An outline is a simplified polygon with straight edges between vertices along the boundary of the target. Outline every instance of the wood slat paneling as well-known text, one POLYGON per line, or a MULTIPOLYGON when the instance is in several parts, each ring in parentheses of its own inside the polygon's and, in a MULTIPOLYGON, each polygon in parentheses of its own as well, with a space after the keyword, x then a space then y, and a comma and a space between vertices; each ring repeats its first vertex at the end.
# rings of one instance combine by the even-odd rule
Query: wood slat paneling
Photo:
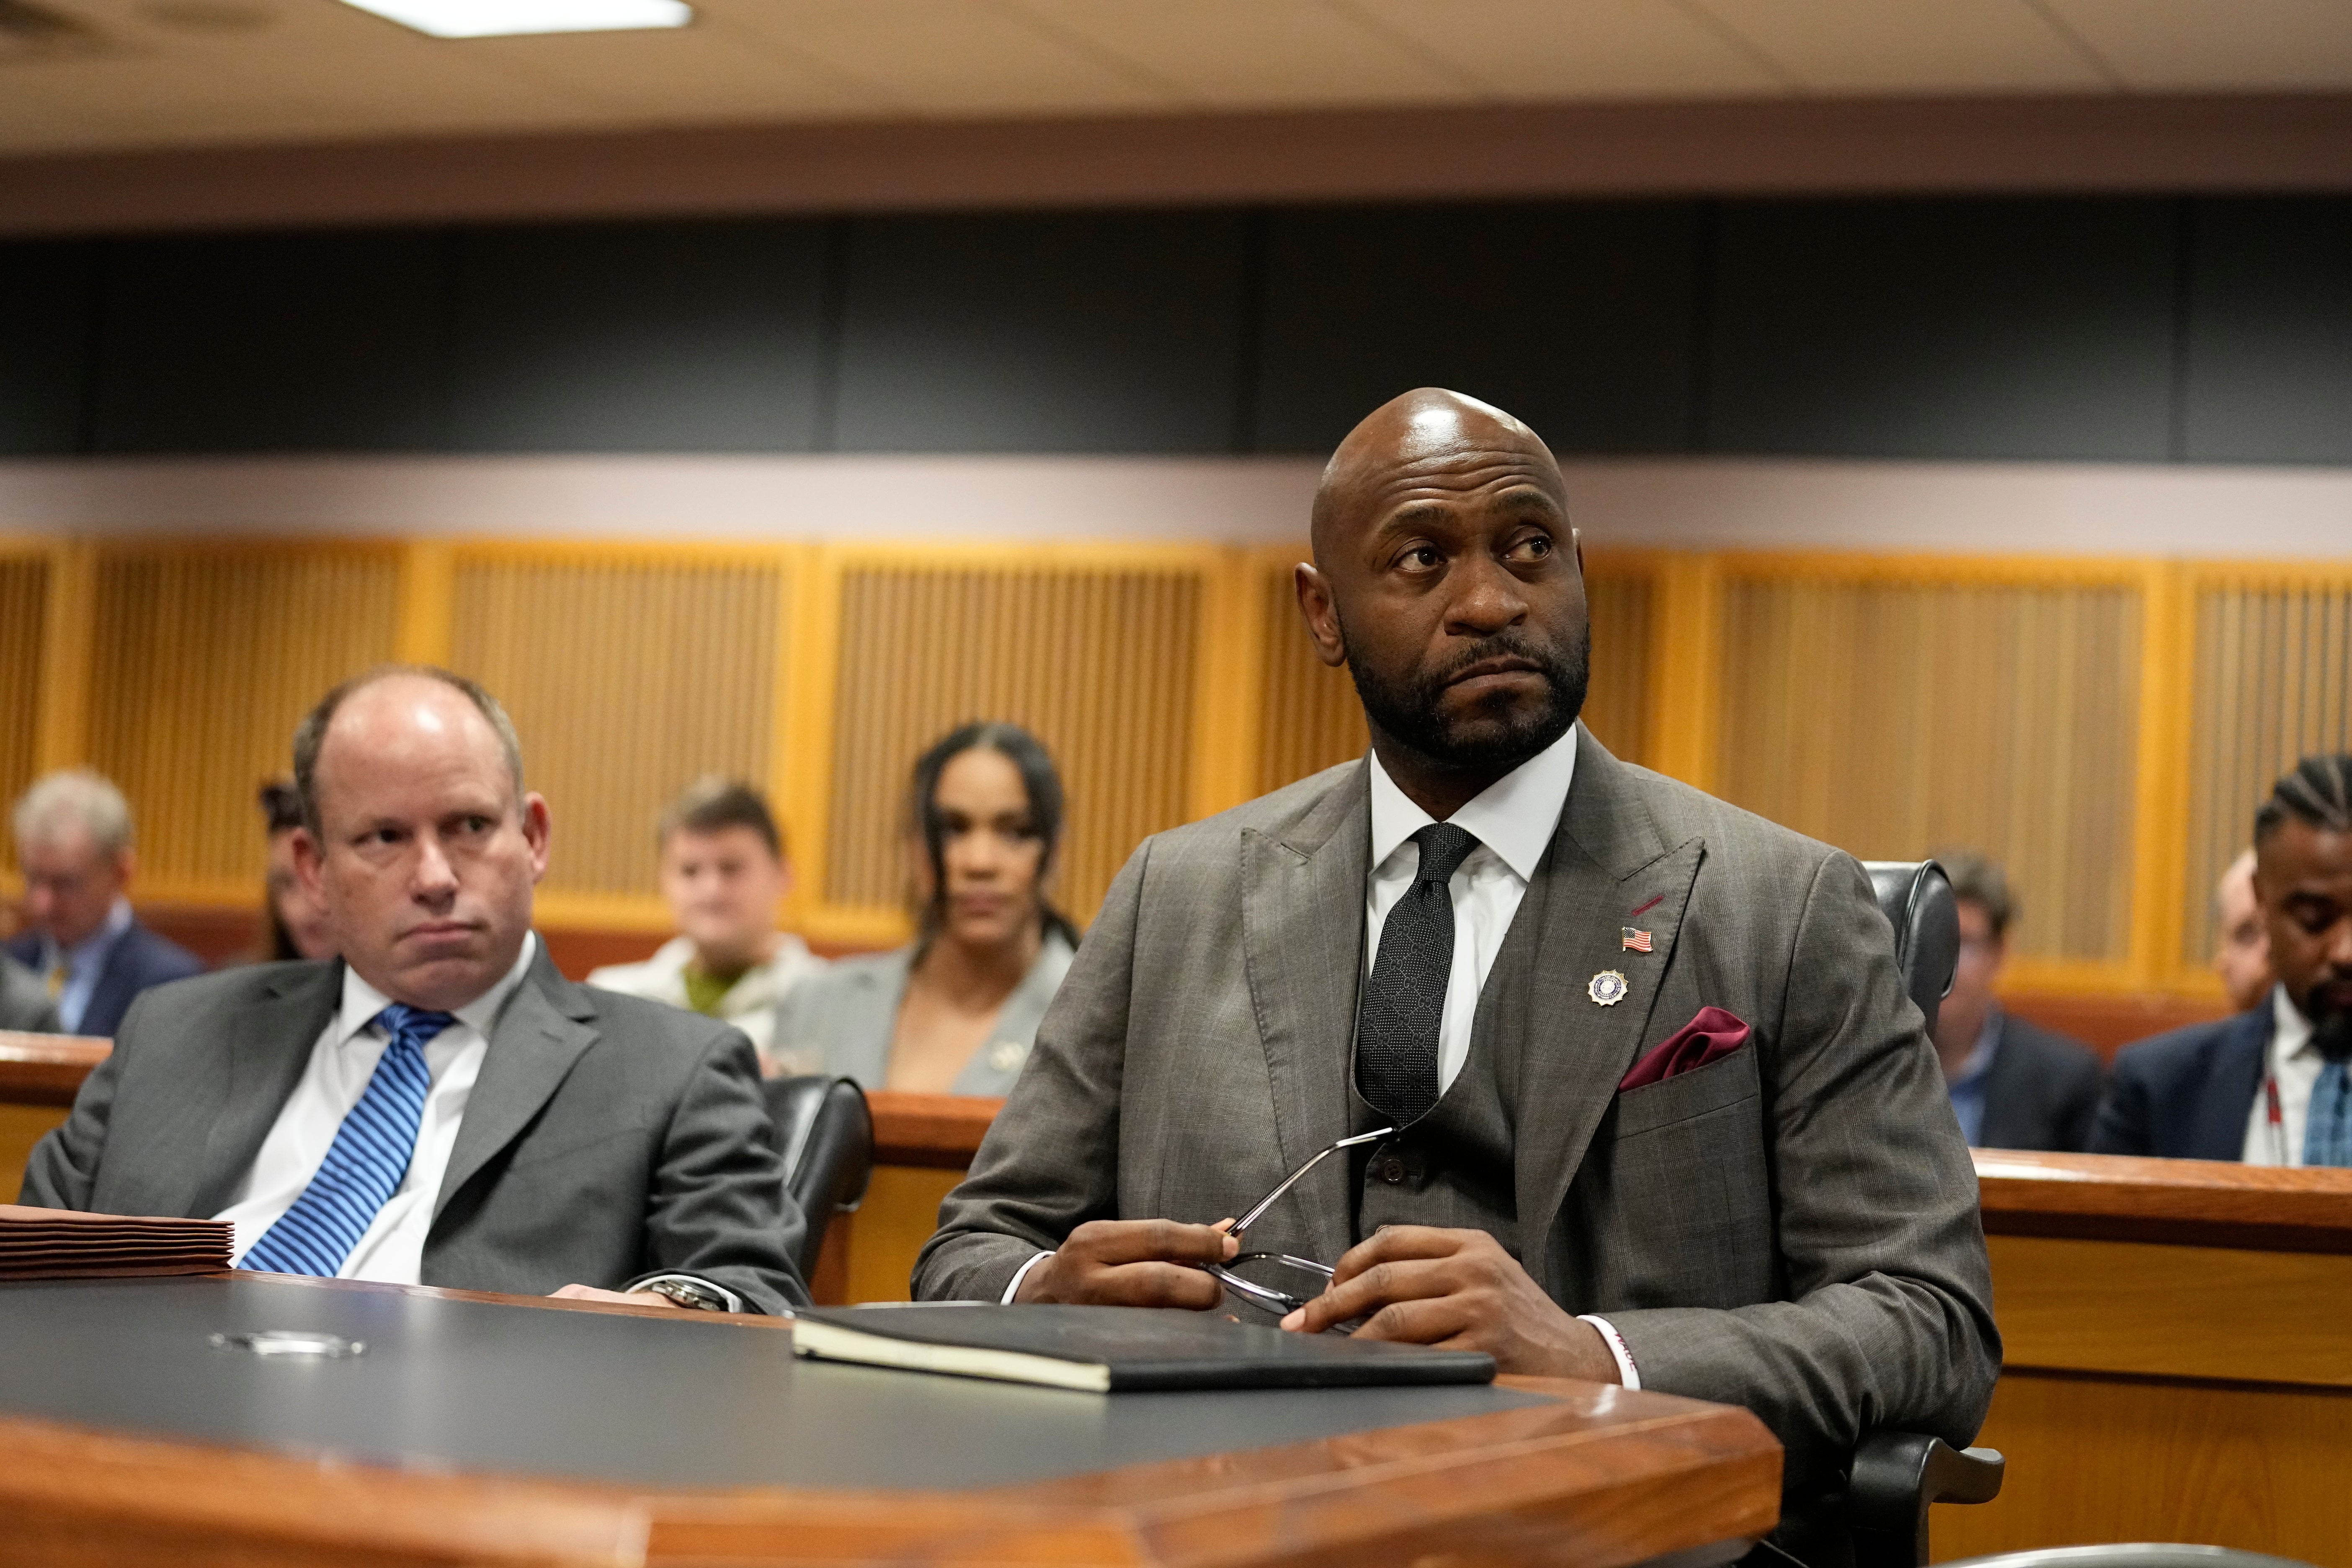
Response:
POLYGON ((1590 684, 1582 718, 1593 735, 1621 760, 1646 764, 1651 754, 1651 670, 1657 602, 1656 584, 1647 573, 1612 571, 1597 566, 1588 570, 1587 592, 1592 633, 1590 684))
MULTIPOLYGON (((49 567, 45 556, 0 554, 0 801, 14 803, 35 775, 42 672, 41 652, 46 633, 45 615, 49 567)), ((14 871, 16 855, 13 832, 0 832, 0 869, 14 871)))
POLYGON ((772 759, 785 567, 775 559, 583 551, 556 553, 460 552, 453 573, 450 667, 481 682, 509 711, 523 743, 528 784, 548 796, 553 821, 551 863, 544 889, 558 895, 648 896, 656 892, 656 823, 661 810, 682 785, 709 772, 766 785, 772 759))
POLYGON ((904 906, 908 872, 905 841, 907 778, 922 749, 968 720, 1008 720, 1034 732, 1054 755, 1067 793, 1067 824, 1054 891, 1056 901, 1079 921, 1090 920, 1111 878, 1142 837, 1184 821, 1204 570, 1192 566, 1108 568, 1081 563, 1003 566, 976 561, 960 564, 853 563, 844 571, 824 897, 830 905, 875 910, 904 906))
POLYGON ((90 763, 123 788, 139 819, 142 890, 150 897, 258 897, 266 836, 254 795, 262 779, 289 772, 292 731, 305 710, 334 682, 392 657, 394 646, 397 557, 385 547, 280 544, 231 548, 123 546, 102 553, 97 574, 90 697, 90 763))
POLYGON ((2215 936, 2211 891, 2225 866, 2251 841, 2252 817, 2277 777, 2305 754, 2352 750, 2352 582, 2338 574, 2298 572, 2291 581, 2211 583, 2196 595, 2196 643, 2189 798, 2189 861, 2179 959, 2185 966, 2202 965, 2213 950, 2215 936))
POLYGON ((2028 958, 2124 962, 2128 952, 2140 605, 2131 588, 2096 584, 2038 586, 2000 583, 1847 581, 1796 575, 1735 579, 1726 586, 1719 735, 1720 793, 1738 805, 1867 858, 1916 858, 1943 847, 1978 848, 2005 864, 2024 911, 2011 948, 2028 958))

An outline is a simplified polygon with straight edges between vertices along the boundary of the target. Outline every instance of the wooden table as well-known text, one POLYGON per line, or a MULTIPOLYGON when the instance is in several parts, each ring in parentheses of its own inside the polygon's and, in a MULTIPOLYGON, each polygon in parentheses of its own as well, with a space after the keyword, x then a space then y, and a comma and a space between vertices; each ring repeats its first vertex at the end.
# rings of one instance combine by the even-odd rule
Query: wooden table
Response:
POLYGON ((0 1284, 0 1510, 12 1558, 98 1563, 1107 1563, 1200 1568, 1469 1562, 1614 1565, 1668 1560, 1684 1568, 1729 1562, 1777 1521, 1780 1449, 1748 1412, 1600 1385, 1522 1379, 1494 1386, 1098 1395, 793 1360, 781 1321, 268 1276, 0 1284), (210 1334, 263 1328, 332 1332, 368 1345, 352 1360, 289 1362, 209 1344, 210 1334))
POLYGON ((1937 1510, 1934 1539, 1938 1560, 2032 1546, 2144 1540, 2208 1542, 2352 1568, 2352 1502, 2346 1501, 2345 1460, 2352 1452, 2352 1171, 2278 1170, 2226 1163, 1979 1151, 1976 1155, 2005 1365, 1981 1442, 2001 1449, 2011 1461, 2002 1496, 1990 1505, 1937 1510))

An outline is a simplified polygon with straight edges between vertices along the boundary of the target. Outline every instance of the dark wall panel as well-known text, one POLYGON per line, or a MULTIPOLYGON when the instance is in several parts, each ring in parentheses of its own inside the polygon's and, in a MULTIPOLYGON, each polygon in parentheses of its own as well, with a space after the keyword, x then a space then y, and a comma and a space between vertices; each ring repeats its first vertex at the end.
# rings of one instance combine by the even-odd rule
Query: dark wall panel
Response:
POLYGON ((2192 218, 2193 245, 2185 409, 2185 457, 2191 460, 2352 463, 2352 199, 2212 200, 2197 203, 2192 218))
POLYGON ((1720 217, 1706 432, 1710 450, 1942 458, 2163 459, 2171 454, 2178 204, 2161 200, 1886 200, 1726 204, 1720 217))
POLYGON ((455 446, 466 450, 806 451, 816 442, 827 226, 821 221, 499 227, 459 237, 451 360, 450 425, 455 446))
POLYGON ((1245 223, 1236 213, 897 216, 851 220, 837 398, 836 444, 845 450, 1216 452, 1236 445, 1245 223))
POLYGON ((1693 434, 1699 207, 1695 202, 1349 208, 1278 213, 1269 218, 1255 437, 1261 450, 1325 452, 1374 406, 1415 385, 1438 384, 1477 396, 1519 416, 1559 452, 1650 453, 1685 450, 1693 434))
POLYGON ((92 423, 95 449, 108 453, 429 449, 445 444, 441 412, 446 239, 436 230, 135 239, 108 247, 92 423))
POLYGON ((84 243, 27 243, 0 247, 0 455, 71 454, 80 446, 87 385, 87 360, 95 296, 96 246, 84 243))

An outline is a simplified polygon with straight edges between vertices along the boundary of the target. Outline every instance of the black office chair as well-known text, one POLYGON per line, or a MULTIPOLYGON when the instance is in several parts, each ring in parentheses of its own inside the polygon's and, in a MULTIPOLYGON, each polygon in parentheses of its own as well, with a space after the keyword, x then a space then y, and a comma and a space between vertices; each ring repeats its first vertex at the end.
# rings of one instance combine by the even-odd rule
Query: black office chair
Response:
MULTIPOLYGON (((1957 1451, 1937 1437, 1889 1429, 1865 1434, 1854 1451, 1846 1490, 1846 1515, 1852 1536, 1855 1568, 1923 1568, 1928 1558, 1928 1510, 1935 1502, 1982 1503, 1999 1495, 2006 1464, 1999 1451, 1979 1447, 1957 1451)), ((1894 930, 1896 956, 1907 992, 1923 1015, 1930 1034, 1955 976, 1960 940, 1957 904, 1948 880, 1939 865, 1930 862, 1864 862, 1880 909, 1894 930)))
POLYGON ((866 1194, 873 1166, 874 1133, 871 1114, 863 1091, 852 1079, 814 1075, 770 1079, 763 1085, 769 1109, 782 1149, 786 1192, 804 1215, 807 1227, 795 1262, 804 1281, 813 1279, 829 1221, 837 1213, 854 1211, 866 1194))

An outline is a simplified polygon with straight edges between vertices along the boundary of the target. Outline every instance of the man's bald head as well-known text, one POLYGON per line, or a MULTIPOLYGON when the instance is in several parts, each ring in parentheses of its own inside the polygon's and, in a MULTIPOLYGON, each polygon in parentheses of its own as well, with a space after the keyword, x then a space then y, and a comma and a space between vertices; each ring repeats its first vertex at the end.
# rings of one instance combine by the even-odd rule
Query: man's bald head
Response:
POLYGON ((293 743, 293 766, 297 793, 305 824, 315 837, 320 829, 317 781, 320 756, 333 721, 348 701, 363 691, 394 681, 432 683, 465 700, 494 735, 512 782, 514 799, 520 804, 524 795, 521 751, 518 733, 500 703, 478 683, 436 666, 386 664, 340 683, 324 695, 298 726, 293 743))
POLYGON ((1364 524, 1376 510, 1383 491, 1422 466, 1433 463, 1455 464, 1482 453, 1520 459, 1532 480, 1545 488, 1565 514, 1565 489, 1554 455, 1530 427, 1510 414, 1477 399, 1444 388, 1420 387, 1398 395, 1369 415, 1345 437, 1327 464, 1313 504, 1311 541, 1318 560, 1322 560, 1337 529, 1364 524))
POLYGON ((1590 636, 1581 571, 1557 460, 1527 426, 1501 410, 1456 393, 1424 387, 1390 401, 1360 423, 1335 451, 1317 496, 1313 518, 1314 563, 1296 569, 1297 598, 1319 658, 1351 672, 1383 767, 1432 816, 1444 817, 1491 781, 1567 734, 1582 705, 1588 685, 1590 636))

